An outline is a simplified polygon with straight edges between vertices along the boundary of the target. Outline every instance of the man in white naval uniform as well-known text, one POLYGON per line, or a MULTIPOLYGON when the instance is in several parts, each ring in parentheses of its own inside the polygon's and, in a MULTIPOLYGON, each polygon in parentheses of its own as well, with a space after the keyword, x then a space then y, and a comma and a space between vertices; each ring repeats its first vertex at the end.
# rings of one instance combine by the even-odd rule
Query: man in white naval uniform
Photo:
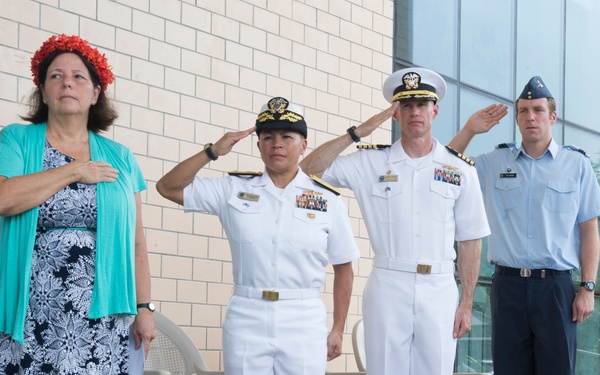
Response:
POLYGON ((282 97, 272 98, 262 109, 254 127, 244 131, 226 133, 216 144, 207 144, 203 151, 180 163, 156 184, 161 195, 183 206, 186 211, 209 212, 218 215, 229 240, 233 266, 234 294, 229 302, 223 327, 224 370, 227 375, 254 375, 265 374, 306 375, 325 374, 326 361, 340 356, 342 348, 342 336, 350 300, 353 280, 352 261, 360 256, 352 233, 347 210, 337 191, 328 185, 306 175, 297 165, 307 146, 307 127, 300 108, 282 97), (234 173, 222 178, 198 178, 195 174, 210 161, 227 154, 237 142, 256 131, 258 148, 266 169, 261 173, 234 173), (320 289, 325 280, 325 265, 332 263, 334 271, 333 299, 334 305, 332 330, 328 335, 326 324, 326 310, 320 296, 320 289))
MULTIPOLYGON (((432 137, 431 126, 439 111, 437 103, 446 93, 446 82, 435 72, 420 68, 410 68, 395 72, 385 82, 383 88, 384 96, 393 106, 358 126, 349 128, 347 134, 324 144, 309 154, 300 164, 304 171, 318 175, 333 185, 352 189, 361 209, 375 254, 373 268, 364 291, 363 312, 366 347, 366 368, 370 375, 432 375, 452 373, 457 339, 470 330, 474 288, 478 277, 482 238, 490 234, 476 172, 469 160, 449 150, 432 137), (400 124, 401 138, 391 146, 374 145, 345 156, 337 156, 349 145, 372 133, 381 123, 392 116, 400 124), (458 241, 458 271, 462 286, 462 295, 460 299, 454 275, 456 254, 454 241, 458 241)), ((494 114, 505 109, 491 105, 486 109, 494 114)), ((485 117, 492 122, 492 116, 485 117)))

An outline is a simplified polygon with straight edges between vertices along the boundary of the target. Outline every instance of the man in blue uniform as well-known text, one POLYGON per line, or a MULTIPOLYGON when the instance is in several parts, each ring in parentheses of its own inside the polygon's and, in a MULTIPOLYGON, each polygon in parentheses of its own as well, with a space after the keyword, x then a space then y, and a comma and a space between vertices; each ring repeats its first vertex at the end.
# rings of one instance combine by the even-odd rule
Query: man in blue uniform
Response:
MULTIPOLYGON (((491 292, 492 316, 492 350, 495 375, 544 374, 574 374, 575 368, 577 325, 593 313, 595 283, 599 257, 598 217, 600 213, 600 190, 587 154, 574 146, 558 146, 552 138, 551 128, 557 118, 555 101, 541 78, 536 76, 528 82, 515 104, 517 123, 522 136, 522 145, 511 143, 498 145, 492 152, 474 158, 484 197, 488 218, 492 233, 489 239, 488 261, 497 266, 491 292), (575 269, 581 269, 581 282, 578 292, 574 288, 570 272, 575 269)), ((471 122, 466 124, 449 145, 462 153, 474 135, 488 131, 492 126, 476 126, 487 124, 471 122)))

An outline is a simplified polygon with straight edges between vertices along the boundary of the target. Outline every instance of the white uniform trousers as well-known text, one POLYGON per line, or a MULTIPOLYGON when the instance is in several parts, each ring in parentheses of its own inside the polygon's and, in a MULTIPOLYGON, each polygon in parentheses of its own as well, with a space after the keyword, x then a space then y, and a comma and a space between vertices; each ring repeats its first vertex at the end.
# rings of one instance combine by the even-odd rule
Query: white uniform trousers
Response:
POLYGON ((419 274, 374 267, 365 286, 363 302, 363 317, 365 337, 366 365, 368 375, 449 375, 453 373, 456 345, 456 340, 452 336, 455 314, 458 304, 458 290, 453 273, 427 274, 419 274))
POLYGON ((320 298, 295 299, 272 301, 233 295, 229 302, 223 327, 224 370, 226 375, 317 375, 324 374, 326 369, 327 345, 326 309, 320 298))

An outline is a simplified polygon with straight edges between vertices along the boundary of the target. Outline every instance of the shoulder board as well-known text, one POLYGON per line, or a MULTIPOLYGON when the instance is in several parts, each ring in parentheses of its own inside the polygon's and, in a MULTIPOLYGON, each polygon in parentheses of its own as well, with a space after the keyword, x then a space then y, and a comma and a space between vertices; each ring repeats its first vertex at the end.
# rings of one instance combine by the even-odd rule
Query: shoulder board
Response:
POLYGON ((515 142, 511 142, 509 143, 502 143, 495 146, 495 148, 499 149, 510 148, 514 147, 516 144, 515 142))
POLYGON ((457 151, 448 146, 446 146, 447 150, 451 153, 459 158, 468 164, 472 166, 476 165, 475 164, 475 162, 457 151))
POLYGON ((362 144, 355 147, 358 149, 383 149, 391 147, 391 145, 375 144, 362 144))
POLYGON ((334 187, 314 175, 310 175, 314 182, 332 192, 336 195, 341 195, 341 192, 334 187))
POLYGON ((588 153, 585 151, 581 149, 574 145, 566 145, 563 147, 570 149, 568 150, 577 151, 579 152, 588 158, 590 157, 588 153))
POLYGON ((263 172, 259 171, 230 171, 227 173, 231 176, 245 177, 249 177, 262 176, 263 172))

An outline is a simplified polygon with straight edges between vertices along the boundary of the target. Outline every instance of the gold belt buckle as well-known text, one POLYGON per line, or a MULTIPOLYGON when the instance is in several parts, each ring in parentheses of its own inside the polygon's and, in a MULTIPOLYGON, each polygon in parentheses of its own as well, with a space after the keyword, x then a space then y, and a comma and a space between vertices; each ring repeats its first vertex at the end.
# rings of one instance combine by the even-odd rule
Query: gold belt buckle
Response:
POLYGON ((417 273, 420 274, 431 274, 432 265, 428 264, 418 264, 417 267, 417 273))
POLYGON ((262 294, 262 298, 263 300, 276 301, 279 299, 279 292, 275 291, 263 290, 262 294))
POLYGON ((520 276, 526 278, 527 278, 531 277, 531 273, 532 273, 531 269, 523 268, 521 268, 520 271, 520 276))

